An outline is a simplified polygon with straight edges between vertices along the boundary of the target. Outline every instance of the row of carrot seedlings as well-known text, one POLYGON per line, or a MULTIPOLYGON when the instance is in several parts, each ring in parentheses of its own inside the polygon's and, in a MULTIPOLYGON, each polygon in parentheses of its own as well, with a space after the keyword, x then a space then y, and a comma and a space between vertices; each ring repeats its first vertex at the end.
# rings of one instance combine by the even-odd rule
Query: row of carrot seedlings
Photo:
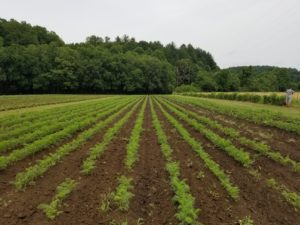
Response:
MULTIPOLYGON (((166 107, 180 118, 192 126, 201 133, 205 136, 205 134, 202 129, 198 129, 199 125, 203 127, 203 130, 205 127, 198 123, 195 119, 191 119, 187 116, 189 115, 193 115, 193 117, 198 118, 198 115, 190 112, 190 111, 181 107, 176 106, 173 106, 169 103, 163 102, 166 107), (182 109, 180 110, 182 111, 177 110, 176 108, 182 109)), ((286 187, 282 185, 278 185, 282 188, 280 190, 284 190, 285 191, 280 191, 280 193, 286 201, 296 209, 299 208, 300 204, 300 195, 296 192, 291 191, 286 187)), ((232 129, 226 128, 220 127, 222 126, 218 126, 216 127, 220 130, 228 130, 224 132, 231 132, 232 136, 236 131, 232 129)), ((242 142, 246 140, 247 141, 253 144, 253 148, 255 146, 259 146, 261 147, 263 145, 256 144, 256 142, 249 140, 248 141, 246 137, 240 137, 242 140, 242 142)), ((253 171, 257 171, 252 168, 251 169, 249 165, 242 163, 244 166, 248 167, 249 170, 248 170, 250 174, 256 176, 253 172, 253 171)), ((282 158, 280 159, 284 159, 281 155, 280 153, 275 153, 273 154, 282 158)), ((297 163, 293 161, 292 165, 297 165, 297 163)), ((277 183, 274 178, 270 178, 273 180, 277 183)), ((210 122, 211 125, 214 122, 210 122)), ((214 144, 215 144, 213 140, 211 140, 214 144)), ((236 159, 236 156, 232 158, 236 159)), ((275 158, 276 157, 271 158, 274 160, 275 158)), ((288 162, 290 161, 287 157, 288 162)), ((207 118, 204 120, 207 121, 207 118)), ((266 182, 267 182, 268 185, 268 179, 266 182)), ((278 190, 278 189, 275 188, 275 190, 278 190)), ((208 128, 206 131, 207 132, 208 128)))
POLYGON ((96 115, 85 118, 78 118, 74 120, 70 120, 70 124, 61 130, 57 132, 44 137, 30 144, 24 146, 23 148, 15 150, 8 155, 0 156, 0 170, 3 170, 10 166, 16 162, 45 149, 52 145, 53 145, 62 140, 71 137, 74 133, 79 131, 98 121, 101 116, 106 115, 105 111, 111 107, 103 107, 103 109, 98 111, 96 115))
MULTIPOLYGON (((137 102, 133 107, 132 106, 133 104, 128 105, 118 112, 109 117, 104 123, 107 125, 112 122, 115 118, 131 107, 132 107, 125 115, 119 120, 104 134, 102 142, 96 145, 89 150, 89 156, 84 160, 81 172, 85 175, 89 175, 95 167, 96 160, 103 154, 105 150, 108 145, 118 133, 133 113, 139 104, 137 102)), ((48 218, 53 219, 61 213, 60 208, 63 201, 74 189, 78 183, 74 180, 68 178, 57 187, 56 193, 52 200, 49 204, 42 204, 39 206, 45 213, 48 218)), ((99 133, 99 130, 95 131, 99 133)), ((125 188, 122 185, 121 188, 125 188)), ((124 186, 124 181, 123 184, 124 186)))
POLYGON ((244 136, 242 136, 240 132, 230 127, 227 127, 222 125, 216 121, 214 121, 204 116, 202 116, 198 114, 180 106, 169 101, 169 104, 176 108, 182 112, 195 119, 199 122, 203 124, 207 125, 211 128, 215 129, 222 133, 226 135, 232 140, 237 140, 243 145, 252 149, 265 156, 266 156, 274 161, 283 165, 290 165, 293 167, 294 171, 300 171, 300 163, 293 160, 288 156, 284 156, 279 152, 271 149, 271 147, 263 142, 252 140, 244 136))
POLYGON ((132 103, 126 102, 115 106, 103 112, 99 116, 99 118, 103 118, 108 117, 95 124, 95 125, 79 134, 76 138, 58 148, 55 152, 50 154, 39 161, 34 165, 29 167, 22 172, 19 172, 16 176, 14 183, 17 189, 22 189, 24 188, 33 181, 44 174, 48 169, 54 166, 65 156, 76 150, 85 144, 85 142, 91 138, 106 127, 116 118, 136 102, 132 103), (129 104, 126 106, 124 105, 129 104))

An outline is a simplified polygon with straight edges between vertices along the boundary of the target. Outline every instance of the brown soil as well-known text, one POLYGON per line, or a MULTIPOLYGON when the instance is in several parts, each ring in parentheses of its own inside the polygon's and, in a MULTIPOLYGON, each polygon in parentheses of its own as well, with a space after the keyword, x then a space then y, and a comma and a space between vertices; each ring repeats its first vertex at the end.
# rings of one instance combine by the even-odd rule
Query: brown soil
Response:
MULTIPOLYGON (((55 193, 56 187, 68 177, 80 181, 76 191, 85 195, 87 192, 90 199, 97 191, 97 186, 93 183, 102 184, 113 175, 107 171, 113 172, 111 166, 115 163, 119 163, 122 157, 121 152, 124 148, 126 141, 123 137, 132 126, 136 113, 135 113, 121 131, 120 135, 116 138, 114 142, 103 155, 103 157, 98 164, 93 174, 88 177, 82 177, 80 173, 82 162, 86 157, 89 149, 101 140, 105 130, 96 135, 82 147, 63 159, 64 160, 48 171, 43 177, 38 179, 35 185, 27 187, 27 189, 23 192, 16 192, 13 186, 7 187, 5 192, 1 192, 1 197, 8 205, 4 204, 0 205, 0 215, 4 215, 4 217, 0 217, 0 224, 25 224, 31 225, 50 224, 94 224, 92 220, 91 223, 78 223, 78 217, 71 219, 79 212, 71 210, 76 214, 65 214, 67 221, 64 216, 61 222, 59 216, 55 221, 49 221, 41 211, 37 209, 38 205, 42 203, 48 203, 55 193), (99 174, 103 173, 106 177, 104 180, 101 176, 95 179, 99 174), (107 152, 112 152, 117 154, 107 154, 107 152), (108 167, 104 170, 101 165, 108 167), (114 155, 119 159, 113 159, 114 155)), ((78 201, 83 204, 71 204, 68 208, 82 206, 89 206, 89 202, 84 203, 84 199, 78 199, 79 194, 70 195, 78 201)), ((94 198, 94 202, 97 201, 97 205, 91 213, 97 214, 98 200, 94 198)), ((89 216, 86 216, 86 220, 94 219, 89 216)), ((116 120, 123 116, 119 116, 116 120)), ((8 186, 8 179, 6 186, 8 186)))
MULTIPOLYGON (((6 192, 6 190, 11 190, 11 183, 14 179, 16 174, 23 171, 28 167, 34 165, 37 161, 42 159, 50 153, 54 151, 65 144, 66 144, 72 141, 77 138, 77 136, 81 134, 84 131, 92 127, 95 124, 92 124, 85 127, 71 135, 71 137, 65 139, 57 142, 55 145, 50 146, 50 147, 35 153, 35 154, 29 156, 22 160, 17 162, 6 169, 2 171, 0 171, 0 199, 3 195, 1 194, 6 192)), ((108 117, 108 116, 100 118, 94 123, 96 123, 108 117)))
POLYGON ((187 182, 191 189, 191 193, 196 199, 196 207, 201 210, 199 220, 205 224, 233 224, 241 214, 243 215, 247 215, 247 213, 243 212, 243 209, 233 212, 230 208, 233 201, 229 197, 227 193, 222 187, 216 177, 205 167, 204 163, 198 155, 194 151, 181 137, 172 126, 171 124, 167 122, 160 110, 156 110, 157 113, 162 126, 167 135, 169 143, 173 151, 173 159, 180 163, 182 178, 187 180, 187 182), (199 177, 198 176, 200 171, 204 175, 199 177))
MULTIPOLYGON (((269 178, 276 177, 276 178, 280 183, 285 185, 291 189, 289 190, 300 192, 300 186, 296 180, 300 181, 300 173, 298 172, 293 171, 292 167, 289 165, 282 165, 270 159, 265 156, 259 154, 258 152, 248 148, 240 144, 237 140, 233 140, 232 142, 236 147, 240 149, 244 149, 246 151, 251 154, 251 158, 256 160, 253 166, 253 167, 257 169, 262 173, 265 173, 269 178)), ((213 131, 225 139, 227 138, 223 133, 217 130, 209 128, 207 129, 209 129, 213 131)), ((244 136, 248 138, 251 139, 253 138, 248 136, 250 135, 246 135, 244 136)), ((185 108, 189 108, 187 107, 185 106, 185 108)))
MULTIPOLYGON (((101 224, 107 224, 110 222, 114 221, 118 224, 126 221, 130 224, 135 224, 139 221, 146 225, 159 224, 164 224, 173 225, 177 224, 175 216, 175 207, 172 203, 172 192, 170 188, 167 174, 164 168, 165 163, 160 152, 160 147, 154 130, 152 126, 151 113, 148 102, 146 107, 145 116, 143 127, 143 131, 139 151, 139 157, 132 170, 128 171, 124 169, 119 171, 124 175, 133 179, 134 191, 133 189, 134 196, 131 200, 129 210, 123 212, 119 210, 114 206, 107 212, 101 214, 101 224)), ((110 190, 114 192, 115 186, 110 190)))
MULTIPOLYGON (((130 206, 130 213, 137 219, 142 217, 146 225, 159 224, 164 224, 173 225, 177 224, 175 217, 176 210, 172 200, 173 194, 169 182, 167 171, 165 169, 165 163, 155 131, 152 125, 152 121, 150 107, 148 103, 146 108, 145 117, 139 152, 139 159, 136 163, 131 176, 133 177, 135 185, 134 195, 135 195, 130 206)), ((136 219, 135 221, 129 222, 129 224, 136 224, 136 219)))
MULTIPOLYGON (((188 130, 190 134, 198 140, 203 146, 207 153, 209 153, 212 157, 230 176, 232 182, 240 188, 240 199, 236 202, 230 204, 233 213, 242 208, 246 209, 250 212, 249 214, 255 222, 255 224, 262 224, 260 225, 268 224, 277 225, 281 224, 290 225, 299 224, 300 218, 300 214, 293 209, 289 204, 285 202, 279 193, 268 187, 265 183, 265 179, 270 178, 269 173, 272 174, 271 168, 264 168, 261 172, 261 178, 257 180, 249 174, 248 170, 235 161, 222 150, 217 148, 200 134, 195 130, 170 112, 168 112, 172 115, 188 130)), ((284 183, 295 188, 299 189, 299 182, 296 180, 289 179, 284 183)), ((277 167, 277 171, 281 173, 281 169, 277 167)), ((278 180, 282 180, 277 177, 272 176, 278 180)), ((213 223, 206 223, 202 221, 205 224, 215 224, 213 223)), ((260 167, 264 167, 263 163, 260 167)), ((276 169, 275 165, 272 169, 276 169)), ((227 222, 223 224, 231 224, 227 222)))
POLYGON ((273 150, 281 152, 284 155, 289 155, 292 160, 300 161, 300 135, 299 135, 276 128, 267 126, 261 124, 257 124, 222 114, 211 111, 195 106, 189 104, 185 104, 177 102, 171 100, 171 101, 192 111, 216 121, 225 126, 233 128, 237 130, 244 136, 254 140, 262 141, 269 145, 273 150))
MULTIPOLYGON (((172 198, 174 194, 169 184, 169 178, 165 168, 165 162, 153 127, 149 103, 147 103, 139 151, 139 158, 132 170, 127 172, 124 168, 124 160, 126 153, 126 148, 140 105, 121 130, 97 162, 93 173, 89 176, 85 176, 80 173, 82 162, 86 157, 89 148, 101 141, 106 129, 96 135, 81 148, 66 156, 62 161, 45 173, 44 177, 39 178, 34 185, 30 186, 23 192, 16 192, 13 185, 8 183, 14 179, 15 174, 57 148, 53 147, 21 161, 4 171, 0 171, 0 225, 80 225, 113 224, 118 225, 122 222, 128 221, 128 225, 136 225, 138 220, 147 225, 174 225, 179 223, 175 216, 177 210, 172 198), (133 178, 134 196, 131 200, 128 212, 122 212, 115 208, 105 213, 98 211, 100 203, 104 196, 116 189, 117 185, 117 178, 123 174, 133 178), (75 179, 78 183, 76 188, 64 202, 62 209, 63 213, 53 220, 47 219, 43 212, 37 208, 40 203, 49 203, 55 192, 56 187, 67 178, 75 179)), ((166 119, 159 109, 155 107, 163 128, 167 135, 170 145, 174 151, 173 158, 180 163, 181 175, 190 187, 191 193, 195 198, 195 206, 200 209, 199 221, 205 225, 237 225, 239 220, 251 215, 255 225, 300 225, 300 213, 295 211, 282 197, 277 191, 268 187, 264 181, 268 178, 274 178, 294 191, 300 192, 299 175, 294 173, 286 167, 280 165, 264 157, 258 157, 253 167, 261 171, 261 178, 257 179, 249 174, 249 169, 243 167, 224 152, 216 147, 209 141, 187 124, 176 117, 195 139, 202 143, 204 149, 224 170, 229 175, 232 182, 240 188, 240 199, 234 202, 215 176, 208 169, 200 158, 166 119)), ((292 159, 298 159, 299 145, 298 136, 275 128, 271 128, 232 118, 188 105, 183 105, 187 108, 239 130, 245 136, 249 138, 267 141, 272 147, 286 155, 290 154, 292 159), (273 139, 264 136, 262 132, 271 132, 273 139), (295 138, 295 142, 288 141, 295 138)), ((248 149, 244 149, 254 156, 255 152, 248 149)), ((239 142, 233 141, 235 145, 239 147, 239 142)))
MULTIPOLYGON (((292 167, 289 165, 282 165, 270 159, 265 156, 258 154, 258 152, 241 145, 237 140, 233 140, 232 143, 238 148, 243 149, 251 154, 251 158, 255 159, 255 163, 254 163, 253 167, 260 171, 262 173, 266 174, 267 177, 272 178, 276 177, 277 181, 278 181, 282 184, 287 186, 291 191, 295 191, 300 192, 300 185, 297 183, 300 182, 300 173, 298 172, 293 171, 292 167)), ((227 137, 222 133, 221 132, 214 129, 210 129, 222 137, 226 139, 227 137)), ((252 139, 254 138, 246 134, 245 137, 250 138, 248 139, 252 139)), ((185 108, 189 108, 190 110, 189 106, 185 106, 185 108)))

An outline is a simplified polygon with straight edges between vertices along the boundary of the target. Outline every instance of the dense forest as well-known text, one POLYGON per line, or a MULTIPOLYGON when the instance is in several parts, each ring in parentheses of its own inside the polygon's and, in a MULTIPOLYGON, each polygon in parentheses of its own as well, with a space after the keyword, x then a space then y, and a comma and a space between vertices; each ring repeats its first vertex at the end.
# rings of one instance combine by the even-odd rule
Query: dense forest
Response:
POLYGON ((89 36, 84 43, 70 44, 65 44, 56 34, 38 26, 32 26, 24 22, 20 23, 14 20, 7 21, 2 19, 0 23, 0 89, 2 94, 29 93, 170 93, 175 87, 187 81, 185 76, 176 76, 176 74, 184 73, 191 68, 193 73, 201 69, 208 71, 218 70, 217 65, 210 54, 191 45, 183 45, 177 48, 173 42, 165 46, 158 42, 137 41, 125 35, 112 40, 108 37, 89 36))
POLYGON ((210 53, 198 48, 194 48, 191 44, 178 46, 173 43, 164 45, 158 41, 153 42, 137 41, 133 38, 126 35, 112 39, 105 37, 89 36, 84 43, 67 44, 56 34, 40 26, 33 26, 25 22, 20 22, 13 20, 0 19, 0 94, 58 93, 169 93, 175 91, 281 91, 289 87, 300 89, 300 72, 294 69, 287 69, 271 67, 239 67, 220 70, 210 53))

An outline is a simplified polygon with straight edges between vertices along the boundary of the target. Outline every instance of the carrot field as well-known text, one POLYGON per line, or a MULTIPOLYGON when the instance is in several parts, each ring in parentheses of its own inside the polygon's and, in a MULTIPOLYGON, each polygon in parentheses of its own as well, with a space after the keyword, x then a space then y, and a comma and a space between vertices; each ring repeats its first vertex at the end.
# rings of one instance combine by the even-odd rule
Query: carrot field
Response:
POLYGON ((0 101, 5 101, 6 105, 0 113, 0 225, 95 225, 99 224, 118 225, 255 225, 300 225, 300 115, 282 112, 282 107, 248 103, 224 101, 213 99, 176 95, 140 95, 82 96, 78 95, 57 100, 43 100, 43 96, 39 96, 40 101, 34 101, 32 96, 23 96, 24 101, 11 102, 8 96, 3 96, 0 101))

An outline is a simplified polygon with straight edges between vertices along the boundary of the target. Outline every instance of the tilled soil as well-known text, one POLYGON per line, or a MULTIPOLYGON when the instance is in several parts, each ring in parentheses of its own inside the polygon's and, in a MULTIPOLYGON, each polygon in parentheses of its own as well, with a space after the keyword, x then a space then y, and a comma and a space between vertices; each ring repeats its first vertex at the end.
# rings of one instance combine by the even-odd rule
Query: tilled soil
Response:
MULTIPOLYGON (((68 218, 69 213, 65 213, 65 218, 60 221, 59 222, 60 216, 54 221, 49 221, 41 211, 37 208, 39 204, 49 202, 55 193, 56 187, 68 177, 80 182, 76 190, 80 192, 80 188, 83 187, 85 193, 92 194, 96 193, 94 189, 96 186, 91 183, 91 181, 100 184, 101 182, 94 178, 101 167, 97 165, 93 174, 89 177, 81 176, 80 172, 83 160, 85 159, 90 148, 101 141, 103 135, 107 129, 107 128, 96 135, 81 148, 72 153, 68 156, 64 157, 63 161, 53 167, 42 177, 36 181, 35 185, 27 187, 25 191, 15 191, 13 186, 8 181, 6 186, 11 186, 6 188, 5 192, 2 192, 0 196, 7 204, 2 204, 0 208, 0 215, 4 215, 4 217, 0 217, 0 224, 27 224, 31 225, 50 224, 66 224, 70 225, 81 224, 89 224, 85 222, 79 223, 77 218, 72 217, 68 218), (86 182, 92 184, 87 186, 86 182), (92 189, 90 192, 87 187, 92 189)), ((123 149, 127 141, 125 138, 119 138, 126 134, 132 128, 137 112, 136 111, 121 131, 120 136, 116 137, 116 145, 114 142, 106 151, 111 152, 118 153, 119 159, 116 159, 111 162, 106 162, 108 157, 112 161, 113 154, 104 153, 102 162, 100 163, 109 168, 113 163, 120 162, 124 154, 120 155, 120 151, 114 151, 109 149, 123 149)), ((109 173, 109 169, 101 169, 105 172, 106 176, 113 176, 109 173)), ((75 200, 80 203, 79 206, 85 206, 81 204, 83 199, 78 199, 75 200)), ((124 115, 124 113, 111 123, 112 124, 124 115)), ((75 194, 69 197, 78 197, 75 194)), ((98 204, 97 206, 94 211, 97 211, 98 204)), ((95 224, 92 220, 90 224, 95 224)), ((73 205, 77 207, 78 203, 73 205)), ((11 172, 7 175, 11 176, 11 172)), ((88 206, 91 203, 87 203, 88 206)))
POLYGON ((300 139, 299 135, 279 129, 274 127, 266 126, 261 124, 257 124, 240 119, 231 117, 226 115, 211 111, 189 104, 185 104, 172 100, 171 101, 194 112, 198 113, 203 116, 207 117, 218 122, 224 126, 231 127, 239 131, 242 135, 250 138, 250 139, 262 141, 268 144, 271 148, 280 152, 284 155, 289 155, 292 160, 300 161, 300 139))
MULTIPOLYGON (((176 218, 177 206, 172 199, 174 194, 170 185, 168 174, 165 168, 166 162, 162 154, 155 131, 152 125, 152 120, 149 102, 147 102, 139 150, 139 157, 132 170, 127 172, 124 167, 124 161, 126 154, 126 147, 138 112, 141 107, 141 103, 139 106, 98 160, 92 174, 86 177, 80 173, 82 163, 91 147, 100 142, 107 128, 97 134, 82 147, 65 157, 62 161, 45 173, 44 177, 38 178, 35 184, 30 186, 23 192, 17 192, 9 182, 13 180, 16 173, 22 171, 29 165, 56 149, 51 148, 17 163, 4 171, 0 172, 0 225, 95 225, 99 224, 118 225, 126 221, 128 225, 174 225, 180 223, 176 218), (132 179, 134 197, 131 199, 128 211, 123 212, 113 207, 107 212, 100 212, 99 205, 106 195, 115 190, 118 184, 118 177, 124 174, 132 179), (53 220, 48 219, 37 206, 42 203, 49 203, 55 192, 57 186, 68 177, 77 181, 78 185, 61 207, 62 213, 53 220)), ((240 219, 250 215, 256 225, 300 225, 300 213, 294 210, 282 197, 279 192, 267 186, 265 180, 273 177, 293 191, 300 192, 299 174, 262 156, 258 157, 252 167, 260 171, 261 177, 257 179, 249 174, 249 168, 244 167, 229 156, 222 150, 216 147, 192 127, 177 117, 167 109, 167 111, 179 121, 196 140, 200 142, 205 150, 224 170, 230 176, 231 182, 240 188, 240 198, 236 201, 231 198, 215 176, 210 172, 201 159, 183 139, 154 104, 157 113, 162 126, 168 137, 169 144, 173 150, 173 159, 180 163, 181 178, 185 179, 190 188, 191 193, 195 198, 195 207, 200 209, 199 221, 205 225, 236 225, 240 219)), ((180 103, 180 105, 222 123, 239 130, 244 135, 250 139, 256 138, 272 143, 272 147, 296 160, 298 159, 298 140, 291 142, 286 140, 297 138, 293 133, 290 137, 288 132, 242 121, 248 127, 239 126, 239 120, 225 117, 230 123, 218 118, 218 114, 180 103), (262 132, 270 132, 277 139, 273 142, 267 138, 248 131, 258 129, 262 132)), ((109 125, 110 128, 124 113, 109 125)), ((254 156, 255 152, 245 148, 254 156)), ((239 148, 239 143, 234 142, 239 148)))
MULTIPOLYGON (((198 140, 203 146, 206 152, 210 154, 215 161, 230 175, 232 182, 240 188, 240 199, 236 202, 231 202, 230 206, 232 213, 242 209, 247 210, 255 222, 255 224, 285 225, 290 224, 288 225, 300 224, 300 214, 296 211, 286 202, 278 192, 270 188, 266 185, 265 180, 269 178, 275 178, 279 181, 283 181, 289 188, 299 190, 298 173, 294 180, 290 173, 283 173, 278 165, 272 167, 269 165, 265 166, 266 161, 260 161, 263 163, 255 167, 260 169, 261 175, 260 179, 256 179, 249 174, 249 170, 243 167, 237 162, 222 150, 216 147, 193 128, 177 117, 174 114, 167 110, 174 117, 188 130, 190 134, 198 140), (277 172, 273 170, 278 170, 280 177, 269 175, 277 172)), ((225 222, 224 224, 233 224, 231 223, 225 222)), ((206 223, 209 224, 216 224, 214 223, 206 223)), ((206 224, 204 220, 201 221, 206 224)), ((256 162, 257 165, 260 162, 256 162)), ((273 162, 267 162, 271 164, 273 162)), ((170 127, 168 130, 173 128, 170 127)))
MULTIPOLYGON (((250 153, 252 159, 256 159, 253 166, 261 172, 266 174, 269 178, 276 177, 277 180, 282 184, 287 185, 290 189, 291 191, 295 191, 300 192, 300 184, 299 186, 300 178, 300 172, 295 172, 291 166, 289 165, 283 165, 277 162, 270 159, 266 156, 259 154, 258 152, 251 149, 240 144, 237 140, 233 140, 232 143, 238 148, 243 149, 247 152, 250 153)), ((225 139, 229 138, 221 132, 215 129, 212 129, 204 124, 207 128, 207 129, 211 130, 217 134, 221 137, 225 139)), ((246 137, 252 141, 253 137, 246 134, 244 137, 246 137)), ((184 105, 184 107, 190 110, 189 106, 184 105)), ((281 154, 285 155, 284 153, 281 154)))

